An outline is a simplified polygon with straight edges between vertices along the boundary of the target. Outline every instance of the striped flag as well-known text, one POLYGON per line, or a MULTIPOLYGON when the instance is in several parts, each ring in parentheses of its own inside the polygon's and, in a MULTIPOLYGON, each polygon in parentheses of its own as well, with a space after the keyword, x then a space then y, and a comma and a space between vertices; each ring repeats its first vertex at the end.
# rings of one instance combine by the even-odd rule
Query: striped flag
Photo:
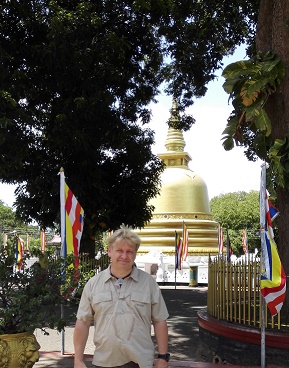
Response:
POLYGON ((69 188, 65 182, 65 203, 66 225, 66 254, 73 252, 77 257, 79 253, 80 241, 82 236, 83 228, 83 217, 84 213, 83 209, 72 192, 69 188))
POLYGON ((248 242, 247 233, 247 229, 243 229, 245 230, 242 230, 242 245, 244 253, 245 255, 248 251, 248 242))
MULTIPOLYGON (((269 195, 267 190, 265 196, 265 197, 266 215, 268 223, 272 229, 273 232, 273 230, 272 223, 279 214, 279 212, 277 208, 273 205, 269 199, 269 195), (270 213, 267 215, 268 211, 270 213)), ((274 233, 273 236, 274 238, 274 233)))
POLYGON ((46 249, 46 235, 44 230, 41 230, 40 233, 40 248, 42 253, 44 253, 46 249))
POLYGON ((188 256, 188 236, 189 238, 188 230, 184 222, 183 223, 183 231, 182 248, 182 260, 186 261, 188 256))
POLYGON ((268 198, 268 195, 266 191, 265 196, 265 247, 262 248, 264 270, 262 270, 261 281, 260 280, 261 293, 265 300, 272 316, 274 316, 280 312, 284 302, 286 294, 286 275, 280 260, 276 244, 274 240, 274 235, 272 222, 278 215, 278 211, 272 204, 268 198))
MULTIPOLYGON (((64 171, 60 172, 61 176, 60 194, 61 204, 61 240, 62 244, 61 249, 61 256, 65 258, 67 254, 73 253, 77 258, 79 254, 80 241, 82 236, 83 229, 84 211, 76 198, 70 189, 65 182, 64 177, 64 171)), ((78 259, 77 261, 76 268, 78 267, 78 259)))
POLYGON ((23 260, 24 244, 24 240, 21 238, 16 236, 15 238, 16 242, 15 253, 17 265, 16 267, 19 271, 22 268, 23 264, 23 260))
POLYGON ((271 238, 274 239, 273 222, 275 218, 279 215, 279 211, 277 209, 271 202, 269 199, 268 191, 266 191, 265 196, 265 214, 267 226, 267 231, 268 231, 271 238))
POLYGON ((224 250, 223 234, 223 230, 221 226, 219 224, 219 233, 218 240, 219 250, 219 254, 222 254, 224 250))
POLYGON ((176 252, 175 250, 176 260, 176 269, 181 270, 182 268, 182 240, 179 235, 175 231, 175 244, 176 252))

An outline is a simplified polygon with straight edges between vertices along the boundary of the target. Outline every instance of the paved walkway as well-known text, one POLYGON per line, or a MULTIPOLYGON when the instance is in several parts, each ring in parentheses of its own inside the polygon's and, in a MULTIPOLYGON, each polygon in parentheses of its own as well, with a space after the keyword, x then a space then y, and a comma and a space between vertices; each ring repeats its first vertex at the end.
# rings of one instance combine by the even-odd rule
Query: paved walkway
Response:
MULTIPOLYGON (((211 358, 211 352, 203 352, 199 345, 199 330, 197 314, 198 310, 206 307, 207 303, 207 287, 197 287, 191 288, 184 286, 161 286, 162 292, 168 308, 170 316, 168 320, 169 334, 169 350, 171 354, 171 358, 170 367, 179 368, 183 367, 198 368, 216 368, 211 358)), ((36 336, 40 346, 40 360, 33 366, 36 368, 51 367, 49 368, 66 367, 73 368, 73 326, 68 326, 63 335, 54 330, 49 330, 49 336, 44 336, 41 331, 36 331, 36 336)), ((85 350, 87 367, 89 368, 93 367, 91 362, 94 348, 92 341, 93 327, 91 327, 87 345, 85 350)), ((224 367, 228 368, 228 365, 218 364, 220 368, 224 367)), ((266 368, 275 368, 278 366, 267 365, 266 368)), ((247 365, 246 368, 251 368, 247 365)), ((242 368, 242 366, 237 367, 242 368)))
MULTIPOLYGON (((57 368, 64 367, 68 367, 73 368, 73 355, 61 355, 57 352, 51 352, 49 353, 42 353, 41 356, 40 361, 34 365, 35 368, 44 367, 57 368)), ((207 362, 197 362, 187 361, 171 360, 169 363, 169 367, 176 368, 216 368, 216 364, 207 362)), ((93 365, 91 364, 92 356, 86 356, 86 362, 87 368, 93 368, 93 365)), ((229 365, 230 368, 259 368, 256 366, 235 366, 229 365)), ((218 368, 228 368, 228 363, 227 365, 223 364, 217 364, 218 368)), ((266 365, 266 368, 283 368, 280 366, 266 365)))

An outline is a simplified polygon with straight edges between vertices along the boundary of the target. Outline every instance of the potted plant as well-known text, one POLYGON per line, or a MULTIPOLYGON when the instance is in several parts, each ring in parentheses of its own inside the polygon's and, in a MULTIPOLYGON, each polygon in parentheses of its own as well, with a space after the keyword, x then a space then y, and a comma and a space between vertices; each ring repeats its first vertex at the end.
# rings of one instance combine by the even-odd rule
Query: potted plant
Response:
POLYGON ((46 328, 57 328, 60 332, 66 324, 61 315, 61 305, 65 300, 61 292, 61 288, 63 283, 63 271, 64 267, 61 259, 56 259, 52 254, 39 252, 37 261, 31 267, 27 267, 27 261, 31 255, 25 254, 20 261, 16 259, 14 249, 5 248, 0 249, 0 368, 23 368, 32 367, 39 358, 38 351, 40 347, 35 337, 34 332, 35 328, 40 328, 47 334, 46 328))

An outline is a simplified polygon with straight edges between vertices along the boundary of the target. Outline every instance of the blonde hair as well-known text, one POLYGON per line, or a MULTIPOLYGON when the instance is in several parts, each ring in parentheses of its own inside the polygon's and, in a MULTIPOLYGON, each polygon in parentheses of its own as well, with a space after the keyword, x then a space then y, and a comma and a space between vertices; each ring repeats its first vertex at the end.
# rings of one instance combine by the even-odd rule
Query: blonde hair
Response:
POLYGON ((136 252, 139 249, 141 240, 140 239, 138 235, 134 232, 132 230, 130 227, 123 225, 119 229, 114 232, 113 233, 108 239, 108 247, 112 247, 114 243, 118 240, 127 240, 134 244, 136 248, 136 252))

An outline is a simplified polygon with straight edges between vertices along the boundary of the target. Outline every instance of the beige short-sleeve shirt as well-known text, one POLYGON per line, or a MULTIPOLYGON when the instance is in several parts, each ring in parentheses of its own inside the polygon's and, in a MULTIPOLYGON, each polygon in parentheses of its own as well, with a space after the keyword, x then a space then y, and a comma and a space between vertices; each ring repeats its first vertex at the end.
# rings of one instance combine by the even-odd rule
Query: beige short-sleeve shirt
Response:
POLYGON ((117 283, 114 277, 111 276, 109 268, 101 272, 90 279, 84 287, 77 314, 77 319, 84 320, 94 320, 94 338, 95 350, 93 360, 94 365, 106 367, 112 367, 122 365, 131 361, 138 363, 141 368, 152 368, 154 359, 154 345, 151 338, 151 325, 152 321, 163 321, 167 319, 169 315, 159 287, 153 278, 145 272, 133 266, 133 270, 130 276, 124 279, 121 288, 117 283))

